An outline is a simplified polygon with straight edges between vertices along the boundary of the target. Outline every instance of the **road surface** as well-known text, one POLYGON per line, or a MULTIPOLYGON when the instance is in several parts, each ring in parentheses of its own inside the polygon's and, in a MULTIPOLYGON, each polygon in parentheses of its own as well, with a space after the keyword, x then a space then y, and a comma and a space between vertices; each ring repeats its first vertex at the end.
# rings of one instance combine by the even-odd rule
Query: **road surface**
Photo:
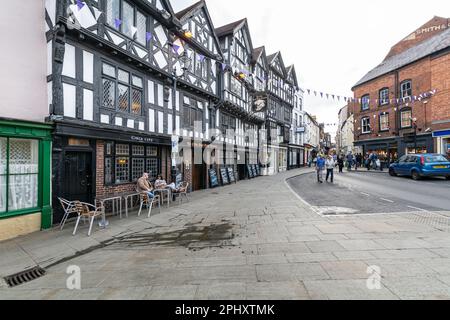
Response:
POLYGON ((423 180, 415 181, 407 177, 391 177, 387 173, 360 171, 356 172, 347 172, 341 174, 335 173, 334 184, 328 183, 318 184, 315 173, 307 174, 292 178, 288 182, 292 189, 304 200, 324 214, 355 213, 389 213, 419 211, 450 211, 450 182, 442 178, 427 178, 423 180))

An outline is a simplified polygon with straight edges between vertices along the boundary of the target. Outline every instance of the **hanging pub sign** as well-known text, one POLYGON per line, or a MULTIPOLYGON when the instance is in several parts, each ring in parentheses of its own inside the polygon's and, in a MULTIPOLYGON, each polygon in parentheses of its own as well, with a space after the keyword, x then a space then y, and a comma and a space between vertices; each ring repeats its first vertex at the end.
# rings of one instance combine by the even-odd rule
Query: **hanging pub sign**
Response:
POLYGON ((230 183, 236 183, 236 180, 233 168, 230 167, 226 170, 228 170, 228 175, 230 183))
POLYGON ((247 169, 250 180, 252 178, 254 178, 253 169, 252 171, 251 165, 247 165, 247 169))
POLYGON ((256 96, 253 105, 253 112, 261 112, 265 111, 265 110, 267 106, 267 98, 265 97, 260 97, 256 96))
POLYGON ((214 169, 209 169, 209 170, 210 186, 212 188, 218 187, 219 185, 217 174, 216 170, 214 169))
POLYGON ((230 184, 228 177, 228 173, 226 168, 222 168, 220 169, 222 180, 223 185, 227 185, 230 184))

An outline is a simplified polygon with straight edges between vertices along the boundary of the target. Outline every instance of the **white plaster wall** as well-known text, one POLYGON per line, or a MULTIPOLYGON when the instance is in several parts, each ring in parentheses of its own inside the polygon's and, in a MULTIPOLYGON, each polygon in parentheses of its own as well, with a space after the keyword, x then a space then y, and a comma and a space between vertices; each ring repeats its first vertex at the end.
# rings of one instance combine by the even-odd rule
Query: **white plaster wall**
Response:
POLYGON ((47 67, 47 45, 45 37, 44 1, 30 0, 23 0, 19 1, 2 1, 2 7, 0 11, 0 33, 3 45, 0 54, 0 117, 4 117, 42 122, 48 113, 47 83, 46 79, 47 67))

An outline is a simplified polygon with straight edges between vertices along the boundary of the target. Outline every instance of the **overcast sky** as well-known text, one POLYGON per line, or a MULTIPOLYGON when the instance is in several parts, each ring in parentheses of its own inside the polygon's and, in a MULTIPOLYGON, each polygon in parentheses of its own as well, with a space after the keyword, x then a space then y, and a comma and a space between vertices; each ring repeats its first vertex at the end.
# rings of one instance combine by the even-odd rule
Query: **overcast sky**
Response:
MULTIPOLYGON (((211 17, 216 28, 247 16, 254 48, 265 44, 268 55, 280 49, 286 66, 294 63, 300 87, 344 96, 352 96, 351 87, 371 69, 382 61, 392 46, 414 31, 434 16, 450 17, 450 0, 444 0, 325 0, 317 1, 281 0, 206 0, 211 17)), ((305 110, 318 116, 319 122, 336 123, 338 111, 345 103, 308 96, 305 91, 305 110)), ((178 11, 197 1, 195 0, 171 0, 174 10, 178 11)), ((330 126, 325 129, 334 135, 336 127, 330 126)))

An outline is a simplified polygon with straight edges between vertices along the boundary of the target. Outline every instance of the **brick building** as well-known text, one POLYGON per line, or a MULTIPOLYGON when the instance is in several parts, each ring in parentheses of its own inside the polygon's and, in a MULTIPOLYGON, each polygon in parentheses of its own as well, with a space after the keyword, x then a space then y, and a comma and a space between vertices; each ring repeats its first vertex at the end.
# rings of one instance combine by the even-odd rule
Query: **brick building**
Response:
POLYGON ((449 91, 450 81, 450 36, 449 19, 435 17, 393 47, 383 62, 375 68, 370 71, 352 88, 355 100, 351 105, 351 111, 354 115, 355 127, 355 146, 362 147, 364 153, 376 151, 379 155, 382 161, 390 162, 407 153, 439 152, 443 153, 448 152, 450 138, 450 95, 449 91))

